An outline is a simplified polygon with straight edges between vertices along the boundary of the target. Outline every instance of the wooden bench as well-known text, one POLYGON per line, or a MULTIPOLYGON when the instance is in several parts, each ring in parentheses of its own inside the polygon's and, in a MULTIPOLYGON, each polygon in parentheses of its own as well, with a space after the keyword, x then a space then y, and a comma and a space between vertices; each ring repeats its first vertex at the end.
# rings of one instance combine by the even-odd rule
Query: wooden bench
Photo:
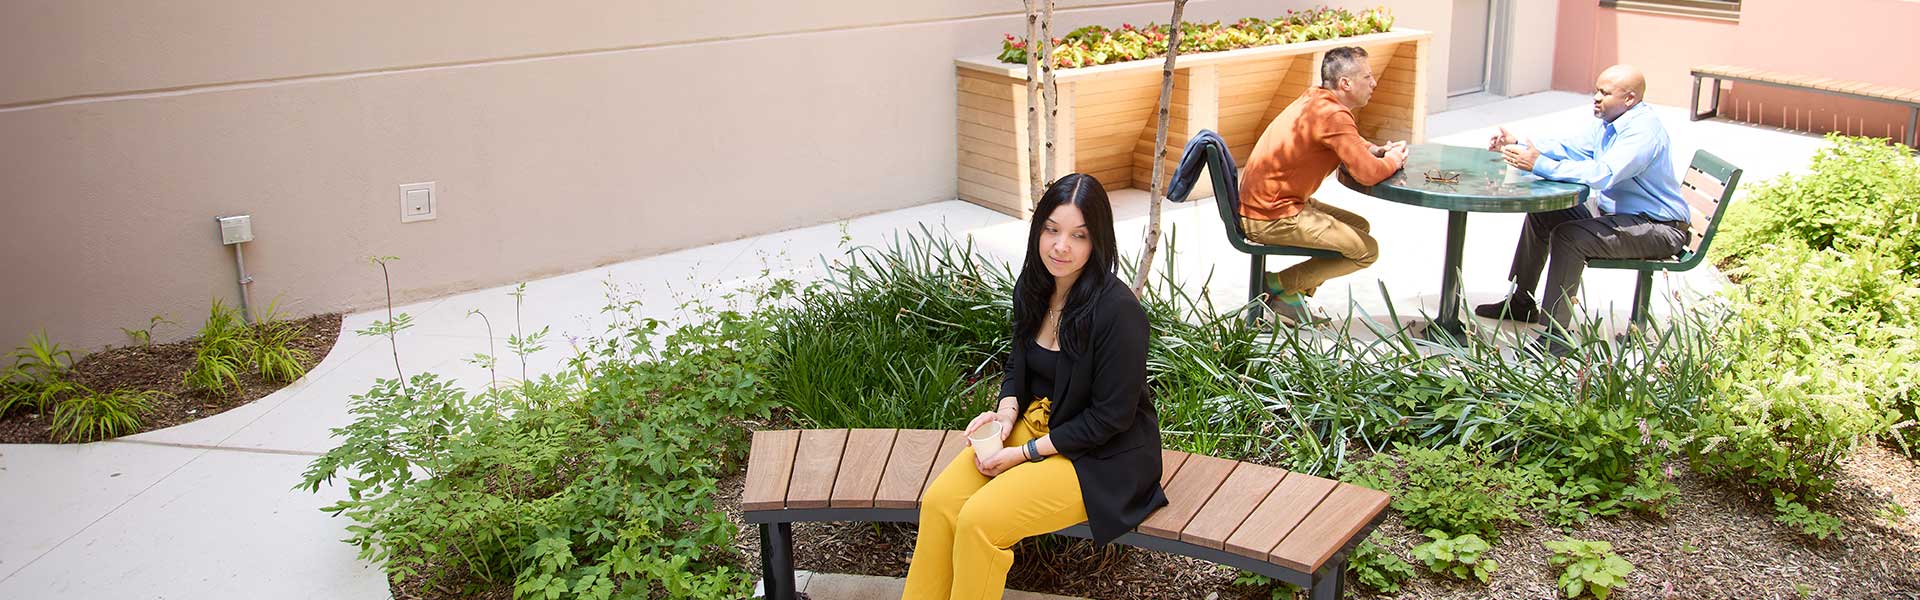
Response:
POLYGON ((1589 266, 1594 268, 1631 269, 1639 271, 1631 320, 1634 326, 1644 325, 1651 296, 1652 275, 1654 271, 1684 271, 1692 269, 1704 260, 1713 237, 1744 171, 1704 150, 1696 152, 1682 180, 1682 193, 1690 209, 1690 243, 1671 259, 1623 259, 1615 260, 1597 259, 1589 261, 1589 266))
POLYGON ((1905 134, 1900 141, 1912 148, 1920 148, 1920 89, 1904 88, 1895 86, 1773 72, 1749 68, 1720 65, 1694 67, 1691 71, 1693 81, 1692 100, 1689 108, 1692 120, 1698 120, 1718 114, 1721 93, 1719 81, 1744 82, 1770 86, 1805 90, 1826 94, 1892 103, 1909 107, 1910 114, 1905 134), (1698 113, 1701 84, 1704 79, 1714 79, 1711 96, 1712 106, 1704 113, 1698 113))
MULTIPOLYGON (((1266 292, 1265 276, 1267 256, 1298 256, 1312 258, 1340 258, 1340 254, 1334 250, 1261 244, 1248 239, 1241 225, 1238 201, 1238 173, 1228 148, 1223 145, 1224 139, 1207 130, 1200 130, 1184 149, 1182 160, 1173 178, 1178 181, 1188 170, 1204 166, 1211 180, 1214 200, 1230 244, 1236 249, 1250 256, 1248 299, 1253 301, 1266 292), (1209 135, 1219 143, 1206 142, 1209 135)), ((1186 202, 1194 187, 1171 186, 1167 200, 1174 202, 1186 202)), ((1258 317, 1258 311, 1249 311, 1247 319, 1250 323, 1258 317)))
MULTIPOLYGON (((1374 490, 1276 468, 1163 449, 1162 485, 1171 503, 1152 514, 1139 528, 1118 538, 1115 543, 1194 557, 1257 573, 1311 590, 1314 600, 1340 598, 1347 554, 1383 519, 1390 497, 1374 490)), ((759 524, 765 597, 771 600, 795 599, 791 523, 821 521, 918 522, 920 497, 933 477, 962 451, 965 442, 961 431, 867 429, 757 431, 753 436, 742 509, 746 522, 759 524)), ((1085 523, 1056 533, 1090 539, 1085 523)))

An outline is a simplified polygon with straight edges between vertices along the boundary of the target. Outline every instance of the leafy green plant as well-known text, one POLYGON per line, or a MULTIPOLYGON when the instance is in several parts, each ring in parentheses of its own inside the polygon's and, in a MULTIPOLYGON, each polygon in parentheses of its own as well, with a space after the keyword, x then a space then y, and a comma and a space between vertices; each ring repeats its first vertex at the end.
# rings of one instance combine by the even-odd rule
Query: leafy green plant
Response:
POLYGON ((195 340, 195 358, 187 373, 183 377, 183 383, 191 389, 218 395, 237 393, 240 389, 239 374, 246 368, 246 360, 254 351, 254 340, 237 309, 229 307, 217 298, 212 302, 208 318, 195 340))
POLYGON ((1613 552, 1610 542, 1581 540, 1569 537, 1558 541, 1544 542, 1545 547, 1553 551, 1548 563, 1559 568, 1558 587, 1569 599, 1589 594, 1600 600, 1605 600, 1617 588, 1624 584, 1635 567, 1630 563, 1613 552))
POLYGON ((1794 528, 1802 534, 1824 540, 1838 535, 1843 529, 1842 521, 1838 517, 1815 509, 1795 500, 1791 494, 1781 494, 1774 497, 1776 512, 1775 521, 1794 528))
POLYGON ((696 307, 697 320, 657 340, 661 322, 638 316, 638 304, 618 300, 608 305, 615 321, 606 337, 585 340, 572 369, 471 395, 432 373, 416 374, 407 385, 385 378, 351 400, 354 423, 334 431, 342 444, 311 463, 300 487, 313 491, 344 474, 348 498, 325 509, 353 520, 348 541, 395 580, 421 578, 428 587, 468 581, 483 587, 510 583, 516 598, 738 598, 748 596, 754 578, 730 565, 740 562, 730 546, 737 530, 714 503, 721 475, 739 469, 748 443, 741 420, 763 421, 771 415, 764 371, 772 359, 768 319, 696 307))
POLYGON ((397 334, 412 327, 412 317, 406 313, 394 314, 389 266, 389 262, 398 260, 397 256, 372 256, 367 260, 381 269, 386 300, 385 303, 388 319, 374 321, 365 328, 356 331, 356 335, 386 337, 388 341, 396 370, 395 380, 404 392, 407 378, 401 366, 397 344, 397 334))
POLYGON ((1295 598, 1300 590, 1299 586, 1284 582, 1250 571, 1240 570, 1232 582, 1233 586, 1250 588, 1257 590, 1265 590, 1271 600, 1291 600, 1295 598))
POLYGON ((1429 571, 1456 579, 1476 579, 1483 583, 1489 582, 1493 572, 1498 568, 1497 561, 1484 555, 1492 548, 1488 542, 1472 533, 1451 537, 1439 530, 1429 530, 1424 533, 1431 541, 1412 547, 1412 556, 1425 564, 1429 571))
POLYGON ((1346 570, 1354 575, 1359 583, 1375 590, 1386 593, 1394 593, 1400 591, 1400 584, 1416 575, 1412 566, 1401 558, 1377 543, 1377 533, 1357 547, 1349 558, 1346 570))
POLYGON ((121 389, 100 393, 75 385, 76 394, 59 402, 52 415, 51 428, 55 439, 68 442, 106 439, 137 432, 142 425, 144 416, 152 411, 152 401, 168 395, 160 391, 121 389))
POLYGON ((1351 482, 1386 492, 1393 496, 1391 507, 1402 515, 1411 529, 1444 531, 1450 535, 1475 534, 1476 539, 1498 539, 1500 525, 1522 523, 1518 510, 1534 492, 1530 479, 1516 470, 1502 467, 1492 458, 1453 446, 1431 449, 1402 446, 1392 453, 1382 453, 1355 465, 1346 478, 1351 482))
POLYGON ((151 347, 152 335, 161 325, 174 325, 175 323, 162 315, 155 315, 150 317, 148 326, 139 329, 125 328, 120 328, 131 340, 143 347, 151 347))
POLYGON ((1876 516, 1883 522, 1891 527, 1897 527, 1903 524, 1909 517, 1909 511, 1902 505, 1897 502, 1889 501, 1881 508, 1876 512, 1876 516))

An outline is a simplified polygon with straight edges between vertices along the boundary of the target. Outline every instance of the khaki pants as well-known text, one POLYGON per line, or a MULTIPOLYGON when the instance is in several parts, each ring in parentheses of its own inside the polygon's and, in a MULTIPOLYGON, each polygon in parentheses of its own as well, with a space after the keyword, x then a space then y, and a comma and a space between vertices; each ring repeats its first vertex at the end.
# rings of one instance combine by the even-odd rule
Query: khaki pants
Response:
MULTIPOLYGON (((1076 472, 1068 458, 1056 454, 1039 462, 1019 464, 989 480, 976 469, 973 449, 967 448, 942 470, 924 493, 915 549, 902 598, 906 600, 985 600, 1001 598, 1014 557, 1011 548, 1022 539, 1083 523, 1087 517, 1076 472)), ((1032 403, 1023 417, 1017 420, 1008 442, 1009 447, 1046 435, 1050 401, 1039 399, 1032 403)))
POLYGON ((1321 284, 1330 279, 1357 271, 1373 264, 1378 256, 1377 241, 1369 235, 1370 226, 1362 216, 1310 199, 1296 216, 1270 221, 1241 217, 1241 225, 1249 240, 1263 244, 1333 250, 1341 254, 1341 258, 1311 258, 1269 277, 1268 283, 1271 293, 1297 292, 1312 296, 1321 284))

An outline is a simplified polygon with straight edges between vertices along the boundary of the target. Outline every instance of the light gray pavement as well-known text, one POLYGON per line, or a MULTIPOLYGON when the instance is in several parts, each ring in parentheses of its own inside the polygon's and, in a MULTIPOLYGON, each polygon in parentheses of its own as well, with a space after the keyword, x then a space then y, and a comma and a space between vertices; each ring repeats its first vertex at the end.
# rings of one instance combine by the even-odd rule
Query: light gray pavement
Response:
MULTIPOLYGON (((298 383, 246 406, 190 424, 113 441, 80 445, 0 445, 0 598, 384 598, 389 595, 378 567, 362 562, 342 539, 347 522, 318 511, 344 493, 329 487, 316 494, 293 490, 307 462, 331 447, 329 429, 348 424, 347 397, 394 373, 394 358, 384 341, 351 334, 384 315, 384 310, 347 316, 339 343, 318 367, 298 383)), ((845 237, 853 244, 883 244, 891 236, 927 226, 971 238, 988 256, 1018 257, 1026 224, 967 203, 948 201, 667 254, 529 282, 520 318, 526 331, 552 326, 547 348, 528 357, 529 374, 551 372, 569 355, 567 336, 599 335, 609 322, 599 312, 609 287, 642 300, 648 315, 682 322, 681 301, 723 302, 724 294, 777 276, 813 280, 822 274, 821 260, 843 255, 845 237)), ((1383 256, 1372 268, 1322 288, 1320 302, 1341 313, 1350 303, 1378 316, 1387 304, 1375 282, 1385 282, 1402 314, 1436 310, 1445 214, 1366 198, 1328 181, 1319 197, 1371 219, 1383 256)), ((489 349, 501 357, 500 376, 517 378, 521 369, 504 344, 516 320, 509 286, 464 293, 396 308, 418 323, 396 340, 405 372, 434 371, 474 388, 487 384, 489 373, 461 359, 489 349), (493 323, 492 338, 469 310, 482 310, 493 323)), ((1680 107, 1656 107, 1673 136, 1677 170, 1702 146, 1747 169, 1747 185, 1801 167, 1822 142, 1816 137, 1718 121, 1689 122, 1680 107)), ((1178 235, 1177 267, 1190 290, 1214 269, 1209 293, 1220 308, 1238 306, 1244 297, 1245 256, 1230 249, 1211 202, 1166 206, 1164 224, 1178 235)), ((1586 96, 1552 91, 1435 115, 1429 121, 1431 142, 1482 145, 1498 123, 1522 132, 1542 132, 1590 119, 1586 96)), ((1507 291, 1505 276, 1522 217, 1476 214, 1469 221, 1464 288, 1470 302, 1495 300, 1507 291)), ((1614 307, 1614 320, 1624 320, 1633 282, 1630 272, 1591 270, 1585 307, 1614 307)), ((1114 195, 1123 255, 1137 255, 1146 221, 1146 193, 1122 190, 1114 195)), ((1723 280, 1707 266, 1689 273, 1657 278, 1661 292, 1711 293, 1723 280)), ((394 278, 405 281, 410 264, 393 262, 394 278)), ((1656 316, 1669 308, 1655 302, 1656 316)))

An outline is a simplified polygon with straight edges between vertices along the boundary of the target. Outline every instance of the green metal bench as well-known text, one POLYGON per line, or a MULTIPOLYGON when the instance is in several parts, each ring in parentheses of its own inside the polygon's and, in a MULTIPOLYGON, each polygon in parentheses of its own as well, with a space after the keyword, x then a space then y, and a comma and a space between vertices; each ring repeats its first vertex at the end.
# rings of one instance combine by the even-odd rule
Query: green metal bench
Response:
MULTIPOLYGON (((1238 172, 1224 140, 1209 130, 1202 130, 1186 146, 1181 163, 1174 176, 1175 182, 1198 177, 1191 170, 1203 167, 1210 173, 1215 202, 1229 242, 1236 249, 1250 256, 1248 299, 1253 301, 1265 293, 1266 257, 1271 256, 1294 256, 1328 258, 1337 258, 1341 255, 1335 250, 1267 245, 1249 240, 1240 224, 1238 172)), ((1194 186, 1176 184, 1169 187, 1168 201, 1185 202, 1194 186)), ((1258 313, 1249 311, 1249 320, 1258 313)))
POLYGON ((1589 266, 1595 268, 1639 270, 1631 322, 1636 327, 1646 324, 1652 292, 1653 271, 1688 271, 1704 261, 1710 245, 1743 172, 1738 168, 1704 150, 1699 150, 1695 155, 1682 180, 1682 192, 1689 206, 1690 243, 1671 259, 1607 259, 1590 261, 1589 266))

